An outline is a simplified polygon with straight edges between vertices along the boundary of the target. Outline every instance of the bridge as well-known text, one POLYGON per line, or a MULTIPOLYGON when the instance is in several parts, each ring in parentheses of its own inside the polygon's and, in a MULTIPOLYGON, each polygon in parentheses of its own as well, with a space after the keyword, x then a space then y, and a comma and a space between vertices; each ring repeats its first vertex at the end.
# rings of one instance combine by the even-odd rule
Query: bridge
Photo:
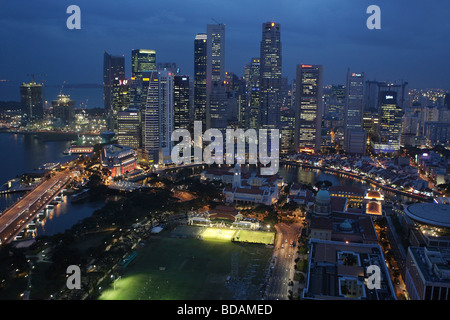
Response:
POLYGON ((48 206, 58 194, 62 191, 72 178, 71 172, 68 169, 57 173, 49 179, 44 181, 29 192, 24 197, 20 199, 13 205, 4 211, 0 218, 0 244, 9 243, 36 218, 38 214, 48 206))

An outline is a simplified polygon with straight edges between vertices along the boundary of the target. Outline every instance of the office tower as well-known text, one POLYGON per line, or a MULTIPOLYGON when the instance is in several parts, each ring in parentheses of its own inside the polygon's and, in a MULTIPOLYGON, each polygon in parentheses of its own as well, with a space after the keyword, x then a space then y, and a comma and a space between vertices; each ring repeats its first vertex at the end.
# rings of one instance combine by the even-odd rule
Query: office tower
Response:
POLYGON ((149 80, 147 97, 145 107, 141 112, 142 134, 142 146, 148 157, 148 161, 152 164, 168 163, 170 161, 172 146, 171 135, 174 128, 174 120, 173 99, 174 95, 173 86, 173 74, 167 70, 157 71, 148 72, 148 78, 143 76, 143 80, 149 80))
POLYGON ((206 78, 206 128, 212 128, 225 129, 227 123, 226 119, 227 115, 226 98, 227 100, 225 81, 225 24, 214 24, 216 25, 207 24, 207 41, 206 78))
POLYGON ((409 83, 401 80, 400 81, 388 82, 370 81, 366 81, 365 88, 365 110, 372 112, 378 112, 379 110, 380 103, 379 99, 381 91, 387 91, 396 92, 397 96, 397 103, 404 111, 407 106, 408 101, 405 99, 408 94, 406 91, 406 87, 409 83))
POLYGON ((294 144, 296 152, 301 151, 316 152, 320 150, 321 138, 322 109, 323 107, 322 98, 323 66, 319 65, 306 65, 297 65, 296 79, 295 118, 295 127, 294 144))
POLYGON ((196 35, 194 43, 194 121, 201 121, 204 128, 206 127, 206 72, 207 50, 207 35, 203 33, 196 35))
POLYGON ((450 92, 446 92, 444 100, 444 106, 448 109, 450 109, 450 92))
POLYGON ((190 85, 189 76, 179 75, 175 75, 173 79, 173 88, 174 96, 173 101, 174 107, 174 129, 185 129, 189 128, 190 122, 190 85))
POLYGON ((137 150, 140 146, 140 119, 139 110, 130 108, 125 110, 118 112, 117 117, 118 127, 117 132, 117 136, 118 144, 130 147, 137 150))
POLYGON ((346 87, 345 110, 344 114, 345 120, 345 130, 353 129, 362 130, 362 123, 364 108, 364 73, 352 73, 348 70, 347 75, 346 87))
POLYGON ((151 71, 156 69, 156 50, 140 49, 132 49, 132 79, 133 77, 137 78, 142 77, 142 73, 146 71, 151 71))
POLYGON ((281 138, 280 145, 280 151, 283 155, 294 151, 294 146, 295 124, 295 112, 293 108, 287 107, 283 107, 281 110, 281 127, 280 134, 281 138))
POLYGON ((347 72, 345 105, 344 114, 344 150, 348 153, 352 153, 365 154, 365 144, 366 136, 363 130, 364 95, 364 73, 351 73, 349 69, 347 72))
POLYGON ((104 106, 106 111, 107 117, 107 125, 109 129, 114 129, 113 106, 113 99, 114 83, 116 80, 116 86, 119 80, 125 80, 125 60, 124 56, 113 56, 109 54, 105 51, 104 54, 103 84, 104 90, 104 106))
POLYGON ((180 74, 179 69, 176 64, 177 63, 169 62, 164 62, 160 63, 157 63, 156 68, 158 70, 165 70, 170 71, 173 75, 180 74))
POLYGON ((280 122, 281 94, 282 63, 280 33, 280 23, 267 22, 262 24, 262 40, 260 46, 260 81, 259 85, 260 89, 260 106, 259 111, 260 127, 265 128, 279 128, 280 122))
POLYGON ((43 85, 33 81, 29 83, 22 83, 20 89, 21 99, 21 103, 23 110, 27 117, 27 121, 39 120, 43 118, 43 85))
POLYGON ((110 118, 112 122, 112 127, 109 128, 117 132, 117 113, 126 109, 129 107, 130 98, 129 95, 129 84, 127 79, 122 80, 118 78, 113 80, 112 95, 112 103, 111 107, 110 118))
POLYGON ((53 113, 53 117, 54 119, 53 124, 57 126, 63 126, 72 124, 75 118, 75 109, 74 111, 75 101, 70 99, 70 95, 65 95, 61 93, 58 95, 58 99, 52 101, 53 113))
POLYGON ((252 58, 250 63, 248 66, 248 73, 246 82, 247 92, 247 107, 245 111, 245 117, 243 121, 246 128, 258 129, 259 125, 260 94, 260 58, 252 58))
POLYGON ((400 139, 403 111, 397 104, 397 93, 389 91, 380 91, 379 101, 380 105, 379 109, 380 117, 380 132, 381 144, 374 150, 377 152, 393 152, 399 149, 400 145, 400 139))

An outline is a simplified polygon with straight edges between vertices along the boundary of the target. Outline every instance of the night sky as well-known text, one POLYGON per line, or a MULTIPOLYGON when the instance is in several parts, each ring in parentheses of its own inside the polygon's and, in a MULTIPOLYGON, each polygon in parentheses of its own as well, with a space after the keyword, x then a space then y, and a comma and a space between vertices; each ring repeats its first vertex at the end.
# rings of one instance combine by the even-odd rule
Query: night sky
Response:
MULTIPOLYGON (((55 93, 50 89, 48 99, 53 99, 63 81, 71 84, 88 83, 102 84, 103 54, 104 50, 115 55, 126 55, 126 76, 131 75, 131 52, 133 48, 156 49, 158 62, 176 62, 184 74, 193 75, 193 54, 194 38, 197 33, 206 32, 206 24, 212 24, 216 21, 226 25, 226 69, 241 76, 245 65, 253 57, 259 56, 262 23, 268 21, 280 22, 283 59, 283 74, 291 80, 295 78, 295 66, 300 63, 324 65, 325 84, 344 84, 347 67, 354 71, 364 71, 370 80, 395 80, 402 79, 409 82, 409 88, 441 88, 450 91, 450 1, 446 0, 338 0, 183 0, 92 0, 88 1, 42 0, 36 1, 3 1, 0 12, 0 100, 19 100, 19 83, 32 80, 27 74, 36 73, 36 80, 46 79, 49 86, 53 86, 55 93), (81 9, 81 30, 70 30, 66 29, 67 6, 77 4, 81 9), (374 4, 381 8, 381 30, 370 30, 366 28, 367 7, 374 4)), ((102 106, 100 88, 91 100, 102 106)))

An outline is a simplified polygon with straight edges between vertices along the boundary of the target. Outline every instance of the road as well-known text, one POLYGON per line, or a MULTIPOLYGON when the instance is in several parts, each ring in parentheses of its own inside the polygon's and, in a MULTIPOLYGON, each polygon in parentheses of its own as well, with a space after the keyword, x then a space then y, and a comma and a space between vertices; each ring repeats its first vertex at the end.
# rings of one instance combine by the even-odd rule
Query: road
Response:
POLYGON ((297 223, 289 225, 285 223, 280 223, 275 226, 277 233, 277 239, 272 260, 273 263, 271 273, 268 284, 265 297, 266 300, 287 300, 289 288, 288 283, 293 279, 295 271, 294 267, 297 248, 290 245, 292 240, 293 241, 297 242, 301 232, 301 224, 297 223))
POLYGON ((0 216, 0 243, 8 243, 13 240, 15 236, 29 224, 39 212, 45 208, 68 182, 71 178, 70 170, 64 170, 66 171, 59 172, 49 179, 44 181, 9 208, 0 216))

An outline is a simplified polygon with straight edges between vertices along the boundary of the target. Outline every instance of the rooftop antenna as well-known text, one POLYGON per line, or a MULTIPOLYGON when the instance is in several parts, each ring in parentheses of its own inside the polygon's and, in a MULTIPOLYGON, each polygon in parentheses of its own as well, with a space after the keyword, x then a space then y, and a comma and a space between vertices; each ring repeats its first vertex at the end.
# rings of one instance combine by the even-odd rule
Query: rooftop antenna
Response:
POLYGON ((66 81, 64 79, 64 81, 61 88, 59 96, 60 95, 62 95, 62 92, 66 81))

